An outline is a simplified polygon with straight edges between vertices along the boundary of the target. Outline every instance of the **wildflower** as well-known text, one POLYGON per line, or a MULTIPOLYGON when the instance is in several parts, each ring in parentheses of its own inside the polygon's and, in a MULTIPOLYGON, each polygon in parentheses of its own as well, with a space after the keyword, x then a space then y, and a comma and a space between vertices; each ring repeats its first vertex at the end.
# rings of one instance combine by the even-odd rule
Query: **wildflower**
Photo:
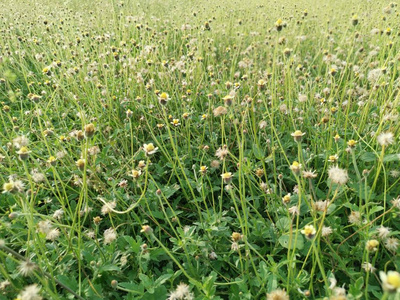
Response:
POLYGON ((392 292, 400 292, 400 274, 396 271, 388 271, 387 274, 382 271, 379 272, 379 273, 381 281, 382 281, 382 286, 385 291, 392 292))
POLYGON ((217 259, 217 255, 213 250, 209 255, 209 259, 212 260, 213 260, 217 259))
POLYGON ((224 107, 223 106, 219 106, 213 110, 213 113, 215 117, 219 117, 219 116, 227 114, 228 110, 224 107))
POLYGON ((231 236, 232 240, 235 242, 236 242, 242 239, 243 236, 239 233, 237 232, 233 232, 231 236))
POLYGON ((200 166, 200 171, 198 171, 202 174, 200 175, 206 175, 208 167, 206 166, 200 166))
POLYGON ((207 119, 208 114, 207 116, 207 114, 203 114, 201 117, 202 122, 203 120, 207 119))
POLYGON ((157 152, 158 148, 159 147, 155 147, 153 143, 148 143, 150 144, 144 144, 143 146, 143 150, 144 150, 146 155, 148 156, 153 154, 157 152))
POLYGON ((394 140, 394 136, 392 132, 382 132, 377 138, 377 142, 383 147, 387 146, 391 144, 393 144, 394 140))
POLYGON ((24 147, 21 147, 19 151, 17 151, 17 154, 19 154, 19 158, 20 160, 24 160, 28 159, 29 155, 29 153, 31 153, 26 146, 22 146, 24 147))
POLYGON ((1 282, 0 283, 0 291, 4 291, 8 285, 9 286, 11 284, 10 281, 6 280, 1 282))
POLYGON ((371 273, 375 272, 376 269, 371 263, 365 262, 362 264, 362 268, 367 272, 371 272, 371 273))
POLYGON ((277 30, 277 31, 281 31, 284 25, 285 25, 282 19, 280 18, 275 22, 275 26, 277 30))
POLYGON ((328 176, 330 180, 334 183, 341 185, 342 185, 346 184, 349 178, 348 175, 347 170, 342 169, 337 166, 333 166, 329 168, 328 172, 328 176))
POLYGON ((93 218, 93 221, 95 225, 99 225, 102 219, 100 216, 97 216, 93 218))
POLYGON ((260 79, 259 81, 258 79, 257 85, 259 89, 260 90, 264 90, 266 85, 266 81, 262 79, 260 79))
POLYGON ((17 191, 17 187, 16 189, 14 182, 12 181, 8 182, 7 182, 3 184, 3 193, 13 193, 17 191))
POLYGON ((316 230, 313 225, 306 225, 302 231, 301 229, 301 233, 304 234, 307 239, 311 239, 315 236, 316 232, 316 230))
POLYGON ((171 123, 172 125, 176 127, 182 124, 179 122, 179 119, 173 119, 171 123))
POLYGON ((333 155, 331 155, 328 157, 328 161, 332 163, 336 163, 337 162, 339 158, 337 154, 333 155))
POLYGON ((267 294, 267 300, 288 300, 290 299, 288 294, 287 294, 285 290, 279 289, 277 289, 267 294))
POLYGON ((301 130, 296 130, 296 131, 291 134, 291 135, 294 139, 296 142, 300 142, 302 138, 302 137, 306 134, 300 131, 301 130))
POLYGON ((325 237, 330 236, 328 235, 332 234, 333 231, 331 227, 323 226, 321 233, 322 236, 325 237))
MULTIPOLYGON (((218 169, 220 165, 220 162, 217 160, 213 160, 210 164, 211 167, 215 169, 218 169)), ((399 206, 400 208, 400 205, 399 206)))
POLYGON ((87 152, 88 152, 88 154, 92 156, 96 155, 100 153, 100 148, 97 146, 93 146, 89 148, 87 152))
POLYGON ((164 92, 160 94, 158 98, 160 104, 162 105, 166 105, 167 103, 170 99, 169 95, 166 93, 164 92))
POLYGON ((90 123, 91 124, 87 124, 84 128, 84 133, 85 137, 89 138, 93 136, 95 131, 95 127, 94 124, 90 123))
POLYGON ((234 98, 232 95, 229 94, 227 95, 224 97, 223 96, 224 104, 227 106, 231 106, 234 98))
POLYGON ((86 162, 85 159, 79 159, 76 161, 76 165, 80 170, 84 170, 86 162))
POLYGON ((48 160, 47 161, 48 164, 52 166, 55 166, 57 162, 57 158, 53 156, 50 156, 48 160))
POLYGON ((337 133, 334 137, 335 142, 337 143, 339 141, 340 137, 337 133))
POLYGON ((289 203, 291 199, 291 193, 289 193, 285 195, 282 199, 282 200, 285 205, 289 203))
POLYGON ((294 161, 290 167, 290 170, 295 174, 299 174, 300 170, 302 166, 301 164, 300 164, 296 161, 294 161))
POLYGON ((239 249, 239 244, 236 242, 232 242, 231 246, 231 250, 237 252, 239 249))
POLYGON ((224 160, 227 155, 229 154, 229 150, 228 150, 226 145, 224 145, 221 149, 221 147, 217 149, 215 156, 217 156, 220 160, 224 160))
POLYGON ((352 139, 348 141, 347 144, 350 148, 354 148, 357 142, 354 140, 352 139))
POLYGON ((231 172, 228 172, 221 174, 221 176, 225 184, 229 184, 232 180, 232 174, 231 172))
POLYGON ((366 247, 367 251, 372 252, 373 252, 377 251, 379 244, 379 242, 378 241, 373 239, 374 240, 368 240, 366 243, 366 247))
POLYGON ((29 139, 24 136, 20 136, 18 137, 13 139, 13 143, 14 147, 18 148, 19 149, 23 147, 27 147, 29 143, 29 139))
POLYGON ((314 173, 317 171, 303 171, 302 174, 303 177, 307 179, 309 179, 316 178, 318 174, 314 173))
POLYGON ((105 244, 109 244, 113 242, 116 239, 117 235, 117 234, 115 230, 116 229, 110 228, 104 231, 104 242, 105 244))
POLYGON ((129 109, 125 112, 126 114, 126 116, 128 119, 132 117, 133 115, 133 111, 129 109))
POLYGON ((299 207, 297 206, 293 206, 289 208, 288 211, 291 215, 299 215, 300 211, 299 212, 299 207))
POLYGON ((390 232, 390 228, 384 227, 385 226, 380 226, 377 230, 379 238, 384 239, 388 236, 390 232))
POLYGON ((329 205, 329 201, 325 200, 326 201, 323 201, 319 200, 321 201, 315 201, 317 202, 313 203, 313 208, 315 211, 319 211, 323 212, 327 209, 329 205))
POLYGON ((264 121, 260 121, 259 124, 259 128, 262 129, 266 128, 268 124, 267 123, 267 122, 263 120, 264 121))
POLYGON ((46 235, 46 239, 49 240, 53 241, 57 239, 60 235, 60 232, 58 228, 57 228, 50 230, 46 235))
POLYGON ((147 234, 151 234, 153 230, 152 229, 149 225, 143 225, 141 230, 140 232, 147 234))
POLYGON ((19 272, 22 276, 26 277, 30 275, 37 269, 37 265, 34 263, 30 261, 21 261, 19 266, 18 267, 19 272))
POLYGON ((146 165, 145 161, 144 160, 140 160, 138 163, 138 167, 141 169, 144 169, 146 165))
POLYGON ((58 220, 60 220, 62 217, 64 213, 63 209, 59 209, 54 212, 52 217, 58 220))
POLYGON ((141 170, 137 170, 133 169, 131 172, 131 174, 129 176, 133 177, 134 180, 140 177, 141 173, 141 170))
POLYGON ((356 211, 352 211, 348 218, 349 222, 349 223, 354 224, 359 224, 361 220, 361 217, 360 212, 356 211))
POLYGON ((385 248, 389 250, 389 251, 396 252, 398 248, 399 244, 399 240, 396 238, 389 238, 385 240, 384 244, 385 248))
POLYGON ((36 284, 31 284, 33 285, 26 286, 20 293, 17 297, 18 300, 40 300, 43 298, 39 295, 40 289, 36 284))

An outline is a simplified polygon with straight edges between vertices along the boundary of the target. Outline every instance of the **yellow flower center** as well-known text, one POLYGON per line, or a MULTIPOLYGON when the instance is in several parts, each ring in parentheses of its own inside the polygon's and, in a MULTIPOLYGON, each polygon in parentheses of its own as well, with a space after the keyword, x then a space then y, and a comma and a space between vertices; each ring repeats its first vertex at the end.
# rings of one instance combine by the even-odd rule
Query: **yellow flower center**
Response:
POLYGON ((154 143, 151 143, 146 146, 146 151, 148 151, 149 152, 154 150, 155 148, 153 144, 154 143))
POLYGON ((397 272, 395 272, 391 271, 393 272, 388 272, 387 279, 387 283, 391 285, 397 289, 398 288, 400 288, 400 274, 397 272))

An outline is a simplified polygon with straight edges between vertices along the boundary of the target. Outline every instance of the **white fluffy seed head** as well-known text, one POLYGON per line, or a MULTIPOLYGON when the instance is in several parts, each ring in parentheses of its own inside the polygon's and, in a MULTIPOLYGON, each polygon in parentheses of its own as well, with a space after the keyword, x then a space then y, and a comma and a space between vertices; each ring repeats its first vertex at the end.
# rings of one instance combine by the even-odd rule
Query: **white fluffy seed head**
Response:
POLYGON ((339 168, 338 166, 333 166, 329 168, 328 173, 329 179, 334 183, 342 185, 346 184, 349 178, 348 175, 347 170, 339 168))

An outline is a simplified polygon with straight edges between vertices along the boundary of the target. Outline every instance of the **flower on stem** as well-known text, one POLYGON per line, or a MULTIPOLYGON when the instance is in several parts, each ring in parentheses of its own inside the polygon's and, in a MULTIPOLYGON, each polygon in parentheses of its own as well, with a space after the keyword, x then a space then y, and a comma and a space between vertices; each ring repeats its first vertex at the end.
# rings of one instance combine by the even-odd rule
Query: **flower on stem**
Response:
POLYGON ((164 92, 160 94, 158 98, 160 104, 162 105, 166 105, 167 103, 170 99, 169 95, 166 93, 164 92))
POLYGON ((349 178, 347 171, 347 170, 342 169, 337 166, 333 166, 329 168, 328 172, 328 176, 331 181, 336 184, 342 185, 346 184, 349 178))
POLYGON ((158 148, 159 147, 155 147, 153 143, 148 143, 150 144, 144 144, 143 146, 143 150, 144 150, 146 155, 148 156, 153 154, 157 152, 158 148))
POLYGON ((29 153, 31 153, 26 146, 22 146, 24 147, 21 147, 19 151, 17 151, 17 154, 19 154, 19 158, 20 160, 24 160, 28 159, 29 155, 29 153))
POLYGON ((143 225, 141 230, 140 231, 141 233, 150 234, 153 232, 152 228, 148 225, 143 225))
POLYGON ((200 171, 198 171, 202 174, 200 175, 206 175, 208 168, 207 166, 200 166, 200 171))
POLYGON ((298 174, 300 173, 300 168, 301 170, 302 165, 296 161, 294 161, 290 167, 290 169, 293 173, 297 175, 298 174))
POLYGON ((306 225, 302 231, 301 229, 301 233, 304 234, 307 239, 311 239, 315 236, 316 232, 316 230, 313 225, 306 225))
POLYGON ((357 143, 358 142, 352 139, 348 141, 347 144, 350 148, 354 148, 357 143))
POLYGON ((386 273, 382 271, 379 272, 379 273, 381 281, 382 281, 382 286, 385 291, 392 292, 400 292, 400 274, 396 271, 389 271, 386 273))
POLYGON ((370 252, 374 252, 378 250, 379 243, 380 242, 374 239, 372 240, 368 240, 366 243, 366 250, 370 252))
POLYGON ((232 180, 233 175, 232 174, 231 172, 227 172, 222 174, 221 175, 221 176, 225 184, 229 184, 232 180))
POLYGON ((302 138, 305 134, 306 133, 304 133, 299 130, 295 130, 295 132, 291 133, 292 138, 293 137, 296 142, 300 142, 302 138))
POLYGON ((377 136, 377 142, 383 147, 385 147, 391 144, 393 144, 394 140, 394 136, 392 132, 384 132, 377 136))

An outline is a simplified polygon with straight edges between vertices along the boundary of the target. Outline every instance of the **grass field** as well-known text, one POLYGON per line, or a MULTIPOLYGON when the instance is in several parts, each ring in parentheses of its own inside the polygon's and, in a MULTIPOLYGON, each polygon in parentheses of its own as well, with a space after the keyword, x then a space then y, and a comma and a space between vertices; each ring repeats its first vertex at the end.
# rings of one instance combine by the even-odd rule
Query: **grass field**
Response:
POLYGON ((323 1, 249 1, 95 0, 40 0, 36 1, 10 0, 0 2, 0 198, 0 299, 36 300, 41 299, 258 299, 279 300, 294 299, 400 299, 399 247, 400 171, 399 121, 400 107, 400 16, 396 2, 351 0, 323 1))

